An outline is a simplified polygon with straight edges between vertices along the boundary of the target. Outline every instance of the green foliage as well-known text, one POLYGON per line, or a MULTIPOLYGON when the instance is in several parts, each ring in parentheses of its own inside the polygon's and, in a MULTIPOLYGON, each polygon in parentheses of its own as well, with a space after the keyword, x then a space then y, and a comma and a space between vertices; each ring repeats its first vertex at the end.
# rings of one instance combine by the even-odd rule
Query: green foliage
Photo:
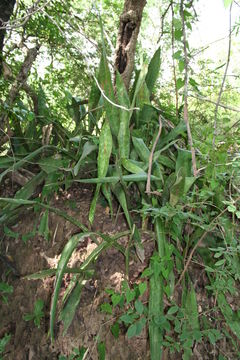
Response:
POLYGON ((119 336, 120 329, 119 326, 122 322, 128 328, 127 333, 128 338, 140 335, 147 322, 147 308, 142 302, 140 298, 145 292, 147 290, 147 286, 146 282, 142 282, 135 286, 133 290, 131 290, 127 282, 125 280, 122 284, 122 293, 117 293, 110 289, 105 290, 110 295, 111 303, 104 303, 100 306, 102 311, 112 316, 114 310, 118 307, 122 310, 128 308, 126 312, 120 316, 118 320, 111 326, 111 331, 116 340, 119 336))
POLYGON ((13 287, 4 282, 0 282, 0 290, 1 300, 5 303, 7 304, 8 302, 8 295, 13 293, 13 287))
POLYGON ((224 6, 227 7, 233 3, 233 0, 224 0, 224 6))
MULTIPOLYGON (((49 227, 49 212, 53 212, 74 224, 80 232, 69 239, 62 253, 56 269, 45 269, 26 278, 39 279, 55 275, 56 279, 50 314, 50 334, 53 341, 61 283, 65 273, 71 274, 71 282, 64 294, 60 305, 59 320, 63 321, 65 335, 81 300, 82 288, 94 272, 90 267, 104 251, 114 245, 125 257, 127 279, 129 275, 129 262, 134 250, 140 261, 144 262, 145 256, 137 216, 148 221, 149 229, 155 235, 155 250, 139 283, 129 285, 125 280, 120 293, 108 289, 109 301, 100 305, 100 309, 111 317, 117 312, 117 320, 111 324, 111 332, 116 340, 124 327, 128 338, 139 336, 144 328, 148 326, 151 358, 160 360, 164 349, 180 354, 183 359, 192 359, 194 345, 207 341, 211 349, 223 336, 235 344, 233 335, 239 338, 239 310, 233 309, 227 301, 229 295, 236 297, 239 278, 239 229, 240 210, 239 203, 240 175, 238 119, 224 108, 218 110, 218 129, 215 149, 212 144, 215 105, 203 103, 203 98, 217 98, 223 64, 213 64, 206 60, 196 63, 195 53, 186 42, 189 57, 185 58, 182 23, 184 19, 188 36, 196 19, 192 2, 184 4, 183 20, 179 10, 180 2, 174 2, 172 24, 166 14, 162 45, 149 60, 140 44, 138 54, 144 59, 136 72, 134 81, 128 92, 118 72, 114 83, 107 58, 111 55, 111 46, 116 40, 115 27, 122 8, 119 1, 104 1, 102 5, 101 26, 99 30, 97 6, 81 2, 53 0, 44 11, 33 13, 26 23, 24 34, 25 38, 38 34, 35 39, 43 45, 40 56, 47 59, 42 80, 37 73, 39 63, 33 66, 28 82, 31 89, 30 93, 22 89, 14 103, 9 105, 8 99, 13 80, 0 79, 1 100, 0 111, 10 119, 3 132, 12 130, 11 140, 1 148, 0 167, 0 183, 16 171, 31 175, 12 197, 0 198, 0 221, 5 236, 13 241, 20 236, 10 228, 24 207, 31 208, 40 215, 32 232, 21 237, 25 243, 37 233, 47 240, 52 239, 49 227), (112 236, 94 233, 72 216, 50 205, 53 195, 59 191, 67 189, 73 184, 92 184, 96 186, 89 213, 90 226, 94 223, 95 210, 102 193, 107 201, 112 217, 114 200, 122 209, 130 231, 112 236), (209 302, 215 299, 215 308, 208 307, 207 312, 216 317, 214 323, 209 322, 207 316, 198 313, 198 287, 191 281, 195 262, 200 264, 207 279, 204 284, 209 302), (182 91, 185 84, 184 72, 187 65, 189 74, 188 91, 188 113, 194 146, 197 150, 197 167, 201 170, 195 178, 192 173, 192 158, 187 139, 186 124, 183 120, 183 102, 182 91), (67 265, 75 249, 88 236, 98 245, 79 268, 70 269, 67 265), (165 53, 172 39, 172 50, 175 63, 175 78, 164 84, 160 75, 161 55, 165 53), (151 160, 151 154, 159 127, 161 119, 162 131, 151 160), (127 248, 123 248, 117 241, 122 235, 129 236, 127 248), (176 298, 176 288, 181 277, 182 299, 176 298), (143 303, 142 297, 149 287, 149 304, 143 303), (146 181, 150 181, 150 194, 146 194, 146 181), (103 41, 106 32, 109 41, 103 41), (84 27, 84 40, 80 35, 84 27), (148 177, 150 161, 152 170, 148 177), (95 69, 99 58, 99 67, 95 69), (197 64, 199 71, 194 71, 197 64)), ((15 78, 22 64, 21 46, 13 46, 14 38, 6 46, 6 59, 15 78)), ((227 79, 221 102, 239 104, 239 94, 227 79)), ((36 300, 33 313, 24 316, 24 320, 33 321, 38 328, 43 315, 43 300, 36 300)), ((7 283, 0 283, 1 299, 7 303, 7 295, 14 291, 7 283)), ((87 349, 75 349, 68 359, 84 359, 87 349)), ((107 358, 105 343, 97 339, 99 359, 107 358)), ((26 16, 26 5, 22 0, 15 16, 26 16)), ((7 334, 0 342, 0 353, 10 338, 7 334)), ((233 1, 225 0, 224 5, 229 6, 233 1)), ((21 37, 21 32, 16 27, 16 33, 21 37)), ((163 0, 163 6, 170 3, 163 0)))
POLYGON ((99 358, 99 360, 105 360, 106 351, 105 346, 106 345, 102 342, 99 342, 97 346, 99 358))
POLYGON ((42 299, 38 299, 35 303, 33 313, 26 314, 23 316, 23 320, 26 321, 31 321, 33 320, 35 325, 36 325, 39 329, 41 324, 41 320, 44 316, 44 312, 43 311, 44 307, 44 303, 42 299))
POLYGON ((0 340, 0 360, 3 360, 4 359, 3 355, 4 357, 4 353, 6 345, 8 344, 11 338, 11 334, 5 334, 0 340))
MULTIPOLYGON (((119 249, 123 250, 115 244, 118 238, 124 235, 120 233, 115 236, 111 237, 102 234, 90 233, 81 233, 77 234, 70 238, 63 250, 56 270, 56 282, 50 312, 50 335, 52 340, 54 340, 54 327, 56 315, 58 297, 63 276, 67 271, 67 264, 74 250, 80 242, 84 241, 84 238, 92 236, 93 238, 97 235, 103 238, 103 242, 99 245, 98 245, 82 264, 79 270, 82 272, 86 271, 90 264, 94 262, 102 252, 106 250, 108 247, 115 246, 119 249)), ((78 276, 75 280, 74 285, 76 285, 75 290, 73 286, 68 292, 68 288, 66 291, 68 298, 68 302, 65 307, 61 313, 61 317, 64 322, 64 331, 67 331, 67 329, 71 323, 77 306, 79 302, 82 288, 81 281, 78 276), (69 296, 69 292, 73 293, 69 296)))
POLYGON ((85 356, 86 352, 87 354, 87 349, 83 347, 79 348, 81 349, 74 348, 73 353, 68 357, 66 357, 62 355, 59 356, 58 360, 83 360, 85 356))

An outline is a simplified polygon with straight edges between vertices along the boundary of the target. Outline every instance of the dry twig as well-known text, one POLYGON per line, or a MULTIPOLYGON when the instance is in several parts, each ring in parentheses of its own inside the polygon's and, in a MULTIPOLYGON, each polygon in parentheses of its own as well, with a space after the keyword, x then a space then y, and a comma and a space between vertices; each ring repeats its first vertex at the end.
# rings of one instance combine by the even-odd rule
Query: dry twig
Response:
MULTIPOLYGON (((204 97, 202 97, 198 95, 198 96, 192 94, 188 96, 193 97, 199 100, 208 102, 212 104, 217 105, 217 102, 214 101, 204 97)), ((231 106, 220 103, 219 102, 218 106, 223 108, 227 110, 229 110, 235 112, 240 112, 240 109, 239 108, 231 107, 231 106)))
POLYGON ((52 0, 48 0, 44 2, 41 6, 38 6, 41 0, 37 0, 27 11, 27 14, 23 17, 21 19, 17 19, 13 21, 4 23, 6 22, 1 22, 2 26, 0 26, 0 30, 11 30, 22 27, 26 24, 32 15, 44 9, 51 1, 52 0))
POLYGON ((214 114, 214 125, 213 144, 213 148, 215 147, 215 143, 217 134, 217 123, 218 111, 219 105, 223 91, 224 86, 227 74, 230 61, 231 49, 232 35, 231 37, 232 32, 231 25, 232 21, 231 17, 232 11, 232 5, 231 3, 229 14, 229 35, 228 50, 227 61, 221 86, 218 97, 214 114))

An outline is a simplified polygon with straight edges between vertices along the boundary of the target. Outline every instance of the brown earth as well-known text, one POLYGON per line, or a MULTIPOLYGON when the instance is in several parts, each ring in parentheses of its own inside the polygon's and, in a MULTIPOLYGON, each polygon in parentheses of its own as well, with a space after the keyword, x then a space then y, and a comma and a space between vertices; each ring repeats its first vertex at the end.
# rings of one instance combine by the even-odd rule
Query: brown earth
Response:
MULTIPOLYGON (((118 250, 111 248, 99 256, 95 264, 95 275, 85 286, 82 294, 79 308, 66 335, 62 335, 63 325, 59 322, 56 327, 56 338, 54 344, 51 344, 48 334, 49 326, 49 312, 54 283, 54 276, 40 280, 27 280, 22 277, 50 267, 56 267, 59 256, 65 245, 72 235, 80 231, 77 227, 52 212, 49 216, 50 241, 46 241, 43 237, 37 234, 25 244, 22 240, 22 235, 30 233, 39 222, 40 214, 25 210, 17 223, 10 229, 19 235, 18 239, 5 237, 2 245, 20 277, 15 276, 12 272, 6 276, 6 264, 0 261, 0 272, 2 276, 2 281, 6 281, 14 287, 13 294, 9 295, 7 304, 1 303, 0 316, 0 328, 2 335, 7 332, 12 334, 12 339, 6 349, 7 353, 5 358, 11 360, 36 359, 58 359, 60 354, 68 356, 74 349, 83 346, 88 349, 88 359, 98 359, 97 350, 97 341, 104 341, 106 346, 107 359, 148 359, 147 333, 145 329, 139 337, 128 340, 123 332, 116 341, 109 328, 114 322, 114 318, 100 311, 100 304, 109 299, 104 289, 109 288, 120 290, 122 280, 125 278, 125 258, 118 250), (23 315, 33 312, 34 304, 37 299, 43 299, 45 306, 45 316, 42 320, 39 330, 32 321, 28 322, 23 320, 23 315)), ((88 222, 88 215, 92 193, 90 189, 75 188, 56 197, 51 205, 63 210, 87 226, 88 222)), ((128 230, 122 213, 118 214, 117 221, 109 216, 108 208, 98 205, 92 230, 108 234, 112 234, 128 230)), ((69 265, 77 267, 97 245, 89 240, 85 246, 77 249, 71 258, 69 265)), ((129 280, 135 282, 147 264, 142 264, 135 256, 135 260, 130 262, 129 280)), ((154 241, 151 235, 144 233, 143 238, 147 262, 154 249, 154 241)), ((68 283, 70 276, 66 274, 64 282, 68 283)), ((124 245, 128 239, 123 238, 120 242, 124 245)), ((63 294, 65 285, 63 281, 61 292, 63 294)))
MULTIPOLYGON (((34 213, 32 209, 24 209, 21 214, 17 223, 9 228, 20 236, 16 239, 7 237, 2 231, 2 242, 1 247, 7 256, 11 256, 10 265, 14 267, 15 271, 10 271, 6 263, 0 261, 0 281, 5 281, 14 287, 13 294, 8 295, 8 304, 3 303, 0 298, 0 339, 6 332, 12 335, 3 359, 16 360, 30 360, 59 359, 60 355, 70 356, 74 349, 83 347, 88 350, 85 359, 92 360, 98 360, 97 344, 104 341, 106 348, 106 360, 145 360, 150 359, 147 329, 145 328, 139 336, 129 339, 126 335, 126 328, 122 327, 119 338, 115 339, 111 332, 110 328, 119 314, 108 315, 100 310, 100 305, 109 299, 105 289, 109 288, 120 291, 122 280, 126 278, 125 271, 125 258, 117 249, 111 248, 99 256, 94 266, 95 272, 93 278, 88 281, 82 292, 81 300, 72 323, 64 337, 63 334, 63 325, 60 321, 56 321, 55 334, 55 340, 52 344, 49 338, 49 313, 54 286, 55 277, 49 277, 39 280, 26 280, 24 276, 52 267, 56 267, 61 253, 64 247, 73 234, 80 232, 77 227, 54 213, 49 214, 50 241, 46 240, 37 233, 25 243, 22 239, 22 235, 29 233, 39 224, 41 213, 34 213), (23 316, 28 313, 32 313, 37 299, 42 299, 44 303, 44 317, 41 321, 41 325, 38 329, 32 321, 27 322, 23 320, 23 316)), ((88 226, 88 215, 92 194, 92 189, 74 186, 67 192, 63 192, 52 200, 51 206, 63 210, 86 226, 88 226)), ((128 229, 122 212, 112 219, 107 206, 98 204, 92 230, 111 235, 128 229)), ((214 307, 215 299, 208 296, 205 286, 208 280, 200 263, 191 267, 190 273, 197 295, 200 316, 214 307)), ((145 260, 142 264, 134 254, 130 260, 129 278, 130 284, 142 281, 139 276, 147 265, 154 250, 154 236, 151 231, 147 232, 142 231, 141 235, 145 251, 145 260)), ((195 345, 193 359, 213 360, 218 358, 217 354, 221 353, 225 354, 227 359, 236 359, 230 342, 221 339, 214 348, 208 342, 195 345)), ((69 263, 70 268, 79 266, 94 249, 97 245, 88 238, 73 254, 69 263)), ((65 289, 69 283, 72 276, 65 275, 60 294, 61 299, 65 289)), ((179 355, 172 355, 166 352, 162 359, 177 360, 183 357, 179 355)), ((12 197, 17 188, 2 191, 2 196, 12 197)), ((124 236, 119 243, 126 247, 128 239, 124 236)), ((115 215, 119 212, 115 205, 114 211, 115 215)), ((147 293, 146 295, 142 302, 147 302, 147 293)), ((232 298, 232 307, 236 301, 232 298)), ((216 317, 222 316, 215 312, 216 317)))

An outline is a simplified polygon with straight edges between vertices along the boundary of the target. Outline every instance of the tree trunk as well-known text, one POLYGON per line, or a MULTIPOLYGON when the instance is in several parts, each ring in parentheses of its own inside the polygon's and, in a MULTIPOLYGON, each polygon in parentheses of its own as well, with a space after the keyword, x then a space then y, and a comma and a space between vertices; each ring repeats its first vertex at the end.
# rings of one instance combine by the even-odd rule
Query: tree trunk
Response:
MULTIPOLYGON (((8 97, 7 103, 10 108, 16 100, 20 90, 22 88, 28 89, 26 82, 32 66, 38 54, 40 46, 38 43, 34 48, 29 49, 20 69, 19 73, 16 78, 9 92, 8 97)), ((8 112, 4 112, 0 118, 0 146, 7 142, 12 134, 9 124, 8 117, 8 112), (5 128, 9 129, 8 130, 8 134, 2 138, 2 134, 5 134, 5 128)), ((15 130, 19 130, 21 133, 21 126, 19 120, 15 119, 15 130)), ((24 136, 20 133, 21 137, 24 136)))
POLYGON ((122 77, 126 87, 128 90, 131 78, 134 67, 134 62, 135 54, 137 39, 141 23, 143 10, 147 0, 125 0, 124 8, 122 13, 120 17, 120 24, 118 36, 117 40, 115 62, 115 69, 118 70, 122 77))
MULTIPOLYGON (((14 7, 16 0, 0 0, 0 27, 3 27, 7 21, 9 21, 10 18, 13 12, 14 7)), ((4 29, 0 29, 0 77, 2 74, 2 53, 3 49, 4 39, 6 32, 6 30, 4 29)))

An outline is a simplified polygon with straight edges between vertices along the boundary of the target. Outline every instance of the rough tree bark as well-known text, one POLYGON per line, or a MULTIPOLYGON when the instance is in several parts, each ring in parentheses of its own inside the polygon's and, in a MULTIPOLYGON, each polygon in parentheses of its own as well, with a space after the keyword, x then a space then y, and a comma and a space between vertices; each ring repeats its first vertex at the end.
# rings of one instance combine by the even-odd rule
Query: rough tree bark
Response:
MULTIPOLYGON (((20 89, 24 88, 26 91, 30 89, 29 88, 26 84, 26 82, 32 66, 38 54, 39 48, 40 50, 40 46, 38 43, 35 47, 28 50, 27 54, 18 74, 11 88, 8 96, 8 100, 7 102, 9 107, 13 105, 16 100, 19 93, 20 89)), ((8 141, 9 139, 13 134, 11 129, 10 128, 8 120, 8 115, 9 114, 5 113, 0 117, 0 147, 8 141), (4 137, 3 134, 5 134, 5 128, 7 128, 7 133, 4 137)))
POLYGON ((118 35, 116 48, 115 63, 115 69, 117 69, 121 75, 127 89, 129 88, 131 77, 134 67, 134 62, 135 54, 137 39, 141 23, 143 10, 147 0, 125 0, 124 8, 122 13, 120 17, 120 23, 118 35))
MULTIPOLYGON (((4 27, 4 23, 6 23, 10 18, 13 12, 14 7, 16 0, 0 0, 0 28, 3 27, 4 27)), ((4 29, 0 29, 0 77, 2 74, 2 53, 3 49, 4 39, 6 32, 7 31, 3 28, 4 29)))

